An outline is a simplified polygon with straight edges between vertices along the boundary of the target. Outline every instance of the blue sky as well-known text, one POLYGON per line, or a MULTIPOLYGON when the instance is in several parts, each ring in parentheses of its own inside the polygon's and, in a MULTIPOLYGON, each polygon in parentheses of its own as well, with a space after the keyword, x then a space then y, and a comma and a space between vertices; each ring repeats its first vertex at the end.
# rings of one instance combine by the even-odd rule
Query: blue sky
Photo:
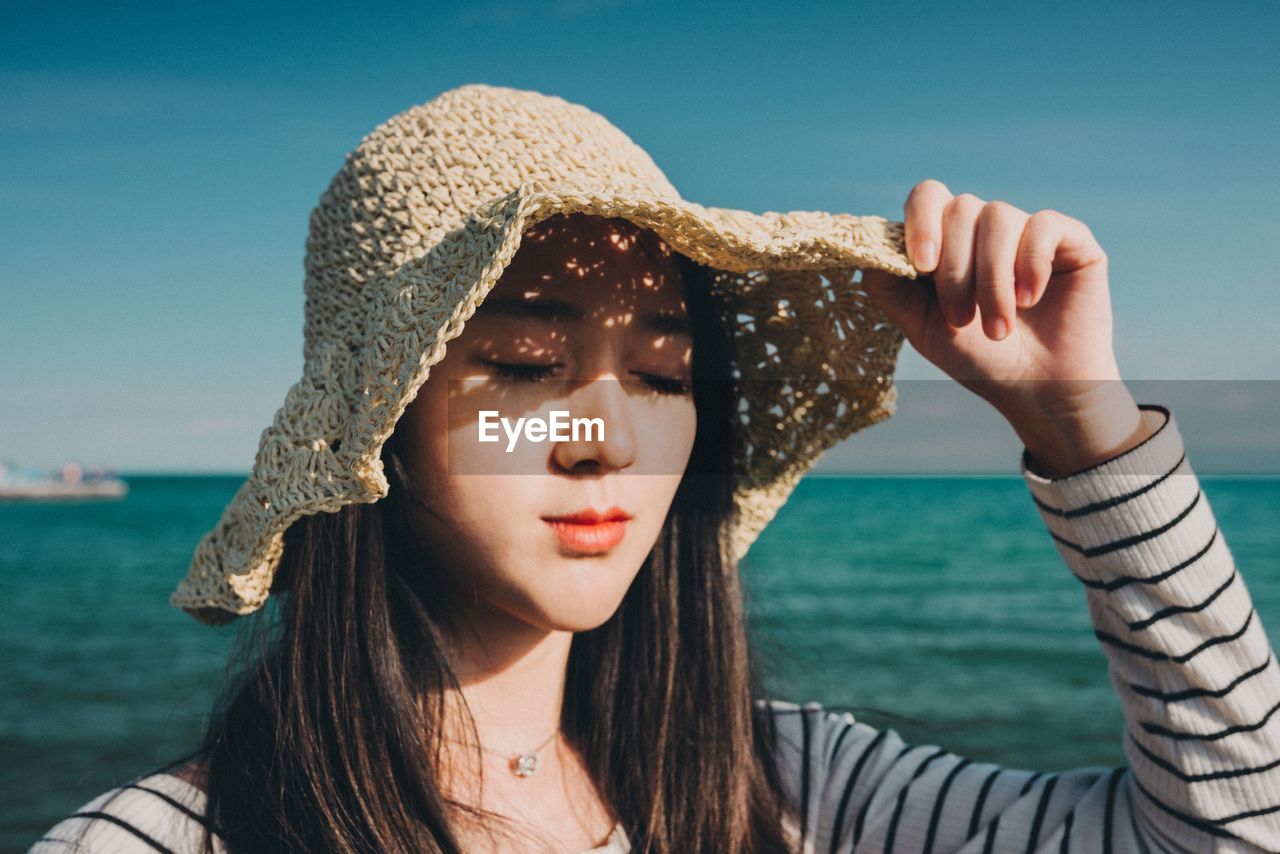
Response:
MULTIPOLYGON (((308 214, 347 152, 380 121, 455 84, 484 82, 555 93, 601 112, 649 151, 685 197, 705 204, 759 210, 824 209, 899 217, 907 191, 924 177, 1031 210, 1050 206, 1086 221, 1110 254, 1119 364, 1130 379, 1279 380, 1280 235, 1280 7, 1273 3, 944 3, 731 4, 555 0, 539 3, 380 4, 378 12, 352 4, 6 4, 0 15, 0 457, 41 466, 73 459, 130 470, 245 471, 259 436, 301 370, 302 260, 308 214)), ((910 380, 937 377, 929 365, 908 352, 899 373, 910 380)))

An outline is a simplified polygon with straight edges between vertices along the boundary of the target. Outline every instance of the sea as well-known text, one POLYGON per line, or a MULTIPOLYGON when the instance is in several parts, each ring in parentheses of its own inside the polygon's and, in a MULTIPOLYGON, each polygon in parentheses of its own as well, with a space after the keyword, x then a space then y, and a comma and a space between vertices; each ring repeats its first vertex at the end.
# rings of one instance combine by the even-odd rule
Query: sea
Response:
MULTIPOLYGON (((816 475, 805 478, 742 564, 749 619, 767 691, 775 697, 853 709, 856 717, 876 727, 895 729, 908 743, 937 745, 972 759, 1041 770, 1123 765, 1123 719, 1102 648, 1093 633, 1083 587, 1064 565, 1020 477, 893 477, 816 475)), ((53 824, 98 794, 194 749, 224 673, 236 628, 206 628, 166 603, 169 592, 184 574, 195 543, 216 521, 242 477, 129 477, 129 496, 115 502, 0 505, 0 802, 0 851, 23 851, 53 824)), ((1280 637, 1280 478, 1201 476, 1203 487, 1270 638, 1280 637)))

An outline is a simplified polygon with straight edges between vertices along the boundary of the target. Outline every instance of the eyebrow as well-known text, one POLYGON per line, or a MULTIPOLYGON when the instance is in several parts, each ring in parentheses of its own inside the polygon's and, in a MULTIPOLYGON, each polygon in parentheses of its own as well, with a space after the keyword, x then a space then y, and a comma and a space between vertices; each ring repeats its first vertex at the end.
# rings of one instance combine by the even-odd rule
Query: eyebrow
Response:
MULTIPOLYGON (((526 300, 507 298, 496 298, 483 301, 476 312, 476 316, 505 316, 549 322, 580 322, 585 317, 580 308, 568 302, 557 299, 526 300)), ((638 323, 641 328, 663 334, 682 335, 692 337, 692 327, 686 315, 671 313, 651 312, 640 316, 638 323)))

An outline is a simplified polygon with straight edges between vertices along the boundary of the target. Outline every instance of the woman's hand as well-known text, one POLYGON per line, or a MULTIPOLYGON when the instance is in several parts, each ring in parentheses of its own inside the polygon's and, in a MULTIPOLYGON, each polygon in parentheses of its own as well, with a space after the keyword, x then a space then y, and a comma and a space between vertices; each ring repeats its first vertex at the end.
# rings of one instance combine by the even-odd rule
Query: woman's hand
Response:
POLYGON ((905 202, 905 236, 910 261, 925 276, 914 281, 864 269, 863 284, 873 303, 901 327, 908 341, 928 360, 1004 414, 1044 473, 1064 474, 1086 468, 1141 443, 1157 426, 1145 421, 1120 376, 1114 355, 1106 255, 1085 223, 1050 209, 1030 214, 1002 201, 987 202, 971 194, 953 195, 943 183, 929 179, 915 186, 905 202))

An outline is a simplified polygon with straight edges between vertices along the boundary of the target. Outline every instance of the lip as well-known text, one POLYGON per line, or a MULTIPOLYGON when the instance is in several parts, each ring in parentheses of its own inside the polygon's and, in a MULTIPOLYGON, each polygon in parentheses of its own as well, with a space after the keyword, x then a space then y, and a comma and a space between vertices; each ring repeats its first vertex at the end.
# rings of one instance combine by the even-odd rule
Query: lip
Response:
POLYGON ((611 507, 605 510, 589 508, 570 514, 543 518, 563 545, 573 551, 585 554, 599 554, 612 549, 625 537, 627 522, 632 518, 630 514, 617 507, 611 507))

